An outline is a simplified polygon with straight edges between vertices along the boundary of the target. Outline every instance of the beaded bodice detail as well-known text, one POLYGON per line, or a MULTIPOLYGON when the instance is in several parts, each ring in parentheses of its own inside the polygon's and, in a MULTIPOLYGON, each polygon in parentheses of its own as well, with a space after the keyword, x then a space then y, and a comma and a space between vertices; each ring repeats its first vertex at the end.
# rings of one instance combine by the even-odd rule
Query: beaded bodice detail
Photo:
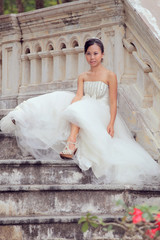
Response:
POLYGON ((93 97, 97 99, 103 98, 105 96, 109 94, 107 94, 108 92, 108 85, 101 81, 85 81, 84 84, 84 95, 90 95, 88 96, 93 97))

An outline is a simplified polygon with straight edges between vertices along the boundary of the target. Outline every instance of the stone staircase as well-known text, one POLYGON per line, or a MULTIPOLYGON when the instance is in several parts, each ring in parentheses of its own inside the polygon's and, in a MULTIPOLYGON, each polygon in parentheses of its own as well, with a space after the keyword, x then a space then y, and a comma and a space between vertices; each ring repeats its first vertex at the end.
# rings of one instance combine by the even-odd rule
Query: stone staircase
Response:
MULTIPOLYGON (((159 125, 160 113, 159 108, 160 96, 159 41, 150 31, 148 27, 134 8, 130 0, 112 0, 104 1, 87 0, 67 5, 62 5, 58 8, 50 8, 22 14, 1 16, 0 47, 0 118, 7 114, 9 110, 25 99, 54 90, 75 90, 77 75, 85 70, 87 66, 84 60, 83 44, 88 37, 96 36, 101 38, 105 45, 106 53, 104 59, 104 65, 110 69, 116 71, 120 85, 119 107, 126 122, 135 135, 136 140, 142 144, 158 161, 160 149, 160 138, 159 125), (41 71, 29 71, 30 68, 40 67, 42 62, 43 78, 39 78, 41 71), (52 82, 45 77, 53 75, 52 82), (8 69, 13 70, 15 74, 8 74, 8 69), (59 73, 60 68, 63 74, 59 73), (34 33, 30 29, 34 30, 34 33)), ((73 161, 62 161, 57 154, 51 160, 35 160, 31 156, 23 157, 18 147, 14 136, 0 133, 0 240, 106 240, 121 239, 121 234, 118 230, 115 234, 104 234, 97 231, 95 235, 90 231, 83 235, 81 231, 81 227, 77 224, 80 217, 88 212, 103 217, 107 222, 123 215, 123 210, 116 206, 116 201, 121 199, 128 205, 143 204, 160 205, 160 182, 155 186, 146 186, 140 187, 136 186, 104 185, 96 184, 91 171, 83 173, 73 161)))
POLYGON ((16 144, 16 140, 14 136, 4 134, 0 133, 0 143, 1 147, 0 152, 0 239, 7 240, 81 240, 120 239, 120 233, 111 234, 111 233, 105 235, 101 233, 91 234, 91 230, 83 235, 80 229, 82 227, 77 224, 80 217, 88 212, 102 217, 107 221, 114 220, 115 217, 122 216, 122 209, 115 204, 117 200, 122 199, 127 205, 131 205, 145 203, 155 205, 160 205, 160 186, 144 186, 142 189, 137 186, 100 185, 95 183, 95 179, 91 172, 83 173, 73 161, 62 161, 56 153, 54 159, 46 160, 34 160, 31 156, 23 157, 16 144))

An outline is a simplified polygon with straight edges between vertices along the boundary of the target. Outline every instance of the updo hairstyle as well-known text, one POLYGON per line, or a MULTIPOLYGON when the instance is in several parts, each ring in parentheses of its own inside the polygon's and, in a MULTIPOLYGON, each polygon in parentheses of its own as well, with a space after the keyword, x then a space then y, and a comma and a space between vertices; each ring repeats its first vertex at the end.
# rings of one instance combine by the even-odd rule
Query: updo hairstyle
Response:
POLYGON ((101 50, 102 53, 104 53, 104 46, 101 40, 97 38, 92 38, 90 39, 85 42, 84 49, 84 53, 86 54, 88 48, 93 45, 95 44, 99 46, 101 50))

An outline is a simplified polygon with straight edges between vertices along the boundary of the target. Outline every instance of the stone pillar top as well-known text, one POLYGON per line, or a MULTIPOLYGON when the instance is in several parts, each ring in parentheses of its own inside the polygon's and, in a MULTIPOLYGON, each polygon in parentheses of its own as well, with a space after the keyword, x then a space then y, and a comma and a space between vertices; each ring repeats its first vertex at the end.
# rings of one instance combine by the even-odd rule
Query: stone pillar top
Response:
POLYGON ((29 60, 36 59, 40 59, 39 53, 31 53, 27 55, 29 59, 29 60))
POLYGON ((52 56, 59 56, 64 54, 62 50, 51 50, 50 53, 52 56))
POLYGON ((17 14, 9 14, 5 15, 1 15, 0 18, 0 31, 1 39, 0 41, 2 45, 5 43, 9 44, 15 42, 20 42, 22 38, 22 34, 19 23, 17 18, 17 14))
POLYGON ((68 49, 65 48, 61 50, 63 51, 62 52, 66 54, 72 54, 76 52, 75 49, 76 48, 66 48, 68 49))
POLYGON ((73 48, 75 49, 75 52, 80 53, 84 52, 84 48, 82 47, 76 46, 78 47, 73 48))
POLYGON ((21 60, 24 61, 29 59, 28 55, 24 54, 25 55, 21 55, 21 60))
POLYGON ((45 58, 52 57, 51 52, 50 51, 47 51, 43 52, 39 52, 38 54, 41 58, 45 58))

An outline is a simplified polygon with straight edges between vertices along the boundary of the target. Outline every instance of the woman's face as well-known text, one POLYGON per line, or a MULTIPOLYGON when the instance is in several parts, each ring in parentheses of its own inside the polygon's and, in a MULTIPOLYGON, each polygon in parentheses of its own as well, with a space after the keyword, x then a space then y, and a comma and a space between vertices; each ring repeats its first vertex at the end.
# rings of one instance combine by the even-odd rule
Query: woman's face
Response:
POLYGON ((89 63, 91 67, 95 67, 99 65, 101 62, 104 55, 104 52, 103 54, 100 48, 97 44, 94 44, 89 47, 88 48, 86 54, 85 54, 87 62, 89 63))

